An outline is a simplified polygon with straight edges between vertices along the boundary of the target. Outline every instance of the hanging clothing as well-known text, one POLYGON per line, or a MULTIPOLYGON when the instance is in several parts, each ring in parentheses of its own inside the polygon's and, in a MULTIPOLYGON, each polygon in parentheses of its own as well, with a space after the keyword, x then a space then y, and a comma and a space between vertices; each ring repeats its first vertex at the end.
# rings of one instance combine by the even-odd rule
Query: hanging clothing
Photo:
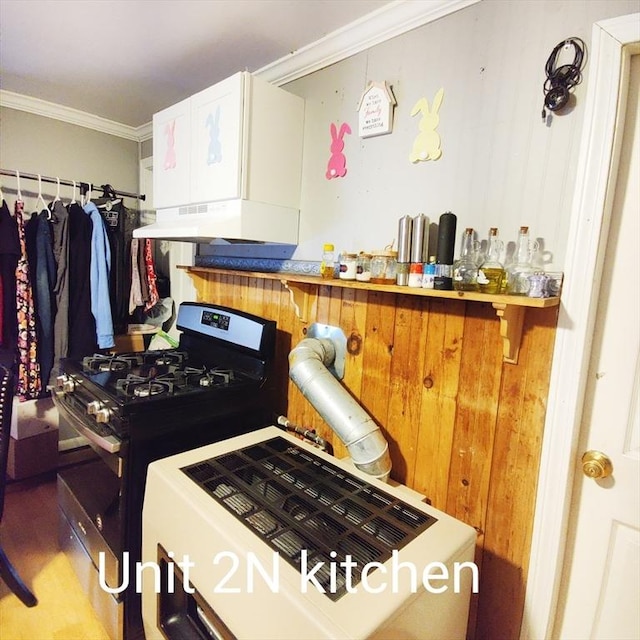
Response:
POLYGON ((130 315, 134 313, 137 307, 142 305, 143 303, 141 284, 141 278, 138 266, 139 241, 137 238, 133 238, 131 242, 130 258, 131 268, 131 283, 129 305, 128 310, 130 315))
POLYGON ((144 247, 145 269, 149 293, 149 298, 145 305, 145 310, 148 310, 157 304, 159 297, 157 289, 155 267, 153 257, 153 249, 151 239, 145 239, 144 247))
POLYGON ((50 220, 51 216, 50 212, 46 209, 39 214, 35 212, 25 226, 25 234, 30 276, 32 281, 38 350, 38 360, 40 364, 40 372, 43 388, 48 384, 54 358, 54 319, 56 315, 56 306, 54 290, 56 279, 56 268, 53 251, 52 233, 50 220))
POLYGON ((104 221, 93 201, 84 205, 84 212, 90 216, 93 226, 91 244, 91 268, 90 272, 91 294, 91 309, 95 319, 96 325, 97 342, 100 349, 110 348, 115 345, 109 286, 110 286, 109 275, 111 264, 111 252, 104 221))
POLYGON ((36 398, 40 395, 42 387, 40 375, 40 366, 38 360, 36 334, 36 324, 33 295, 29 271, 29 265, 27 255, 23 213, 24 203, 18 199, 15 204, 15 215, 20 245, 20 255, 16 269, 16 299, 18 334, 17 342, 18 350, 18 372, 16 386, 16 396, 22 401, 36 398))
POLYGON ((16 269, 20 253, 20 242, 16 220, 10 213, 7 203, 3 200, 0 209, 0 275, 2 282, 1 312, 2 316, 2 329, 0 333, 0 346, 12 353, 17 350, 17 309, 16 286, 16 269))
POLYGON ((91 308, 91 284, 90 280, 91 262, 91 242, 93 230, 93 224, 91 218, 87 215, 79 204, 75 202, 69 205, 68 212, 69 240, 68 268, 69 274, 68 357, 78 359, 94 354, 98 350, 95 320, 91 308))
POLYGON ((54 361, 50 379, 51 385, 58 374, 59 360, 68 356, 69 308, 69 213, 61 201, 56 201, 52 207, 52 230, 53 240, 52 245, 54 258, 56 266, 56 278, 54 289, 56 311, 54 323, 54 361))
POLYGON ((137 225, 137 212, 127 209, 122 199, 114 196, 98 198, 93 200, 103 217, 111 252, 110 289, 111 308, 114 328, 115 333, 125 333, 129 315, 129 293, 127 285, 131 278, 130 247, 134 229, 137 225))

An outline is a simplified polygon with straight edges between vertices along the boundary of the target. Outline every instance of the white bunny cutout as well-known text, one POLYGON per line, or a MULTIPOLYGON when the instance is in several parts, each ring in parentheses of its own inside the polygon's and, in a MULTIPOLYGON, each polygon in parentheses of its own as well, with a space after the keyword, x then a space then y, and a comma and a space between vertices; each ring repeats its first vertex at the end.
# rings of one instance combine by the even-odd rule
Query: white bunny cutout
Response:
POLYGON ((440 134, 435 130, 439 123, 439 110, 443 100, 444 94, 444 89, 442 88, 436 93, 430 110, 426 98, 421 98, 414 106, 411 112, 412 117, 421 112, 422 116, 419 125, 420 132, 415 139, 413 143, 413 147, 409 157, 411 162, 414 163, 421 161, 436 160, 442 156, 440 134))

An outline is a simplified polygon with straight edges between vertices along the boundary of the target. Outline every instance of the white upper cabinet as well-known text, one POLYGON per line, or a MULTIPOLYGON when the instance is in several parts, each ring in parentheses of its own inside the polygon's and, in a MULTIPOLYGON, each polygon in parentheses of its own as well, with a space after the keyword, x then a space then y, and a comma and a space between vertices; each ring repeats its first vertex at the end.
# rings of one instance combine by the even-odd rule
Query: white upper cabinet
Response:
POLYGON ((304 103, 302 99, 245 72, 241 72, 153 116, 154 194, 156 209, 160 209, 235 200, 246 200, 295 209, 299 209, 302 162, 304 103))
POLYGON ((187 99, 154 115, 153 122, 153 150, 154 204, 155 208, 174 206, 179 205, 189 192, 189 177, 191 120, 190 107, 190 100, 187 99))

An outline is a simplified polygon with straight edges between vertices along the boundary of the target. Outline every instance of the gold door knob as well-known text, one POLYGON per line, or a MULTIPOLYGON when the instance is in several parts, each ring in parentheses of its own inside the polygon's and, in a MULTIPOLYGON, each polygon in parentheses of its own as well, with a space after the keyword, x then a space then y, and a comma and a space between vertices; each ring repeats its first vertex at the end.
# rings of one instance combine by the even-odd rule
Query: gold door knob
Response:
POLYGON ((611 475, 613 471, 613 466, 609 457, 605 454, 601 452, 593 450, 585 452, 582 458, 582 469, 585 476, 594 479, 602 479, 611 475))

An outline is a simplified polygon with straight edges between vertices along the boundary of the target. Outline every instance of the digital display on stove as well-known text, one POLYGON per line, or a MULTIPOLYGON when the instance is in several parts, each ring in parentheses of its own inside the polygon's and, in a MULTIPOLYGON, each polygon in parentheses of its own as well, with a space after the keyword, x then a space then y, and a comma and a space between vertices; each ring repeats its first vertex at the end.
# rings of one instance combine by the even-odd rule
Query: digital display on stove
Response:
POLYGON ((223 330, 228 331, 229 327, 230 320, 230 316, 213 311, 205 310, 202 313, 201 323, 208 326, 223 330))

